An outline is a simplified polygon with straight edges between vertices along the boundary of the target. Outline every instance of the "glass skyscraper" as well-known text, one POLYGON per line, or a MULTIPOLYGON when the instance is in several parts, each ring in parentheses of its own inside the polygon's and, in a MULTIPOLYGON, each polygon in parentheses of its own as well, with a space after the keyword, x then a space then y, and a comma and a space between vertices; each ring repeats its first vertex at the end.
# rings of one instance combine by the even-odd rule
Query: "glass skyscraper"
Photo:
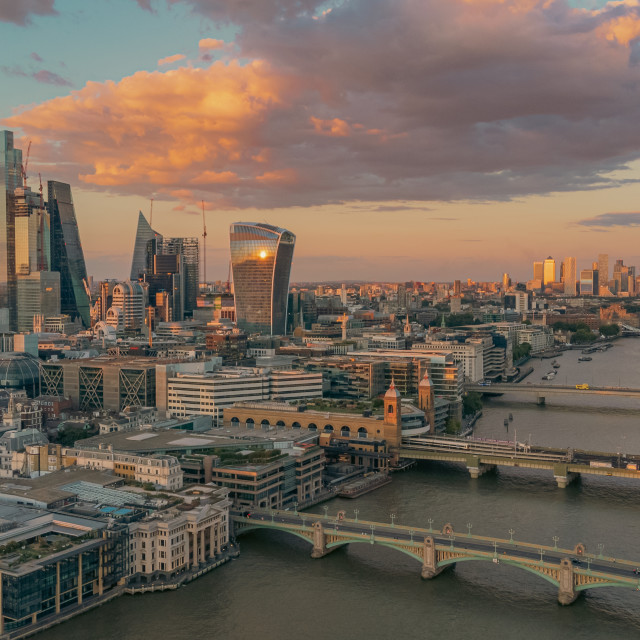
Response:
POLYGON ((48 201, 47 206, 49 211, 51 228, 50 233, 51 271, 56 271, 60 273, 61 312, 69 315, 73 318, 79 317, 86 328, 90 326, 90 303, 86 288, 88 281, 86 268, 71 191, 70 184, 54 181, 48 181, 48 201))
POLYGON ((290 273, 295 243, 295 235, 287 230, 263 223, 239 222, 231 224, 230 233, 230 248, 235 298, 236 320, 239 327, 248 332, 256 332, 274 335, 285 335, 287 327, 287 308, 290 273))
POLYGON ((14 148, 14 141, 13 132, 5 130, 0 132, 0 329, 4 331, 15 327, 17 320, 16 309, 15 250, 15 225, 14 196, 15 189, 21 186, 22 160, 22 151, 14 148))
POLYGON ((135 281, 147 274, 153 272, 153 256, 160 252, 157 245, 162 243, 163 239, 162 235, 153 230, 149 223, 141 211, 139 213, 130 277, 130 281, 135 281))

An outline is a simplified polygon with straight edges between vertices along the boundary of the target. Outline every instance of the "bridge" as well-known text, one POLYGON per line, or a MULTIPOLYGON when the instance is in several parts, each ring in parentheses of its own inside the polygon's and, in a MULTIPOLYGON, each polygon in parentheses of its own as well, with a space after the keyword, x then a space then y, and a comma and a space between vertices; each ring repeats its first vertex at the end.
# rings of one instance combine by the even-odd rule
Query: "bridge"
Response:
POLYGON ((435 461, 465 464, 472 478, 476 478, 501 466, 549 470, 553 472, 554 478, 560 488, 564 488, 581 475, 591 475, 603 477, 614 477, 640 480, 640 455, 625 455, 617 453, 536 447, 514 441, 503 441, 447 437, 433 437, 407 438, 396 452, 400 459, 435 461))
POLYGON ((622 387, 596 386, 589 385, 588 388, 579 389, 574 385, 567 385, 545 384, 525 382, 526 383, 498 383, 489 385, 483 384, 469 384, 465 385, 466 390, 475 392, 490 396, 494 395, 523 394, 534 396, 539 404, 545 404, 548 395, 595 395, 640 398, 640 389, 622 387))
POLYGON ((232 511, 231 520, 235 537, 253 530, 274 530, 290 534, 306 541, 312 546, 311 558, 320 558, 343 546, 357 543, 392 548, 421 563, 421 578, 431 579, 460 562, 477 561, 514 566, 542 578, 557 587, 559 604, 570 605, 584 590, 602 587, 623 587, 640 590, 639 563, 604 556, 602 544, 598 554, 587 553, 586 547, 581 542, 572 549, 562 549, 557 546, 558 538, 553 538, 556 545, 552 547, 513 540, 514 531, 510 530, 510 540, 472 535, 470 525, 467 533, 455 533, 451 524, 447 524, 440 530, 417 528, 385 523, 348 519, 343 511, 330 518, 325 507, 325 515, 272 510, 244 511, 232 511))

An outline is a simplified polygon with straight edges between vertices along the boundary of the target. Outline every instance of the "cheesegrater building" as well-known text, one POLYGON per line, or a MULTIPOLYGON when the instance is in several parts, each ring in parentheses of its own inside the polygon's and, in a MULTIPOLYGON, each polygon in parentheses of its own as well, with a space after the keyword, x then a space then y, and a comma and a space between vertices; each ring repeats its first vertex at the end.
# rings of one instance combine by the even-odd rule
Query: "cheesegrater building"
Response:
POLYGON ((237 222, 232 224, 230 230, 230 248, 235 300, 237 326, 245 331, 277 335, 286 335, 286 327, 289 281, 295 243, 295 235, 287 230, 264 223, 237 222))

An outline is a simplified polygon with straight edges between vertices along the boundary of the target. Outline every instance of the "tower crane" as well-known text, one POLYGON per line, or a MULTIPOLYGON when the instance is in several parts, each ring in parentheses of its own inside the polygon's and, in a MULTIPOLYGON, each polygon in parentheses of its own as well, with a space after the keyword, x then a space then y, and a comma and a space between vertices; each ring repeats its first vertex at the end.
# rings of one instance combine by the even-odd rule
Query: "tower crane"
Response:
POLYGON ((207 234, 205 214, 204 200, 201 201, 202 206, 203 228, 203 235, 202 233, 203 241, 203 280, 204 288, 206 289, 207 280, 206 257, 206 242, 207 234))
POLYGON ((22 169, 23 185, 26 190, 27 187, 27 172, 29 160, 31 145, 32 143, 30 139, 28 145, 25 162, 22 165, 22 169))

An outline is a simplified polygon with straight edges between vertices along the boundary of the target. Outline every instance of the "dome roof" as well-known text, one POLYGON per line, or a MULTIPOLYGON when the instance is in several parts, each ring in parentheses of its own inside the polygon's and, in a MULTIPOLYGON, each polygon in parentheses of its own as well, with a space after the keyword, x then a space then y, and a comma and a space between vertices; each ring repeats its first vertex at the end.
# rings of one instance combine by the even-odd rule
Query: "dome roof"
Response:
POLYGON ((29 354, 20 352, 4 352, 0 354, 0 388, 16 388, 31 387, 38 382, 40 371, 40 361, 29 354))

